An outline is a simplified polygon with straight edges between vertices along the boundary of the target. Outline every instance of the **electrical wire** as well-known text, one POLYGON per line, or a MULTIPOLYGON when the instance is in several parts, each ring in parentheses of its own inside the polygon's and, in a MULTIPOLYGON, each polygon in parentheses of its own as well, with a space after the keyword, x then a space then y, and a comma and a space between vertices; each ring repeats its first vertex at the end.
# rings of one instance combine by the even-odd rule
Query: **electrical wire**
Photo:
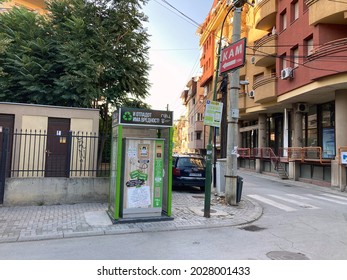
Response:
MULTIPOLYGON (((269 56, 275 58, 283 59, 289 62, 297 64, 310 69, 326 71, 337 73, 340 73, 340 71, 335 70, 331 69, 327 69, 316 67, 309 66, 304 64, 305 63, 300 63, 290 59, 292 58, 296 58, 293 56, 285 56, 270 54, 262 51, 256 50, 256 51, 261 53, 265 55, 263 56, 269 56), (287 58, 288 57, 290 58, 287 58)), ((254 49, 247 46, 247 48, 251 49, 251 50, 255 51, 254 49)))

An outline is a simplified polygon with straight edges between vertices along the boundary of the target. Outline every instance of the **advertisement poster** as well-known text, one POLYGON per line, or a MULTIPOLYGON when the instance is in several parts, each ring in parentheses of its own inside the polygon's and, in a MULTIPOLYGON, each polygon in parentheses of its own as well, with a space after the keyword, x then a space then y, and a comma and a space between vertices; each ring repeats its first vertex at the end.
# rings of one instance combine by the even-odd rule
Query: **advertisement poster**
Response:
POLYGON ((124 195, 125 209, 136 208, 157 208, 162 206, 163 167, 163 140, 141 139, 126 139, 126 143, 124 177, 124 195))
POLYGON ((323 158, 335 158, 335 132, 334 128, 324 128, 323 131, 323 158))
POLYGON ((223 108, 223 103, 209 100, 208 101, 207 99, 206 104, 204 119, 204 125, 207 125, 215 127, 220 127, 222 114, 223 108))

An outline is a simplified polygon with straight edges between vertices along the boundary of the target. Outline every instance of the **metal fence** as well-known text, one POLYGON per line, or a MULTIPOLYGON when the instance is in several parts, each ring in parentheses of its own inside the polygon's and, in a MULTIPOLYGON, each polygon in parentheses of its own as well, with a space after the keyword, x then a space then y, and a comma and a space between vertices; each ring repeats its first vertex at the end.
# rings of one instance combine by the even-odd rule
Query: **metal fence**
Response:
POLYGON ((35 130, 16 130, 15 132, 3 133, 2 138, 7 137, 8 145, 7 152, 3 148, 1 152, 7 160, 2 159, 1 166, 6 165, 6 177, 20 177, 22 178, 29 177, 105 177, 109 176, 109 156, 104 151, 110 151, 107 145, 111 142, 106 138, 95 133, 77 132, 61 132, 54 134, 49 134, 45 131, 35 130))

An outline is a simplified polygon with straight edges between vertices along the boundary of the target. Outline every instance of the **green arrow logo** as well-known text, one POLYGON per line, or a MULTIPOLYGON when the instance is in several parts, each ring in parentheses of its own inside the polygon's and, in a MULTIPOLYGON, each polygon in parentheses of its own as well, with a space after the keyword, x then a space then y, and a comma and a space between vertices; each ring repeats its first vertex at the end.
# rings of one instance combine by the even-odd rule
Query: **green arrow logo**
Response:
POLYGON ((123 120, 127 121, 131 121, 132 120, 132 116, 131 112, 126 111, 128 112, 124 112, 123 117, 122 115, 123 120))

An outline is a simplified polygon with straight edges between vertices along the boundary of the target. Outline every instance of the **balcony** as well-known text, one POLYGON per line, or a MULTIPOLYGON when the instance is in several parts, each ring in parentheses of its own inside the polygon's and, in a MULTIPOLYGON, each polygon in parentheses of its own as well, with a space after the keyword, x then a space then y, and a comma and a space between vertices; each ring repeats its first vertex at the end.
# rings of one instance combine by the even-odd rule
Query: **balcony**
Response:
POLYGON ((347 55, 347 38, 342 38, 337 40, 331 41, 324 44, 313 49, 312 54, 308 56, 305 62, 305 66, 310 68, 310 79, 314 80, 320 78, 334 74, 338 74, 340 73, 347 72, 347 63, 343 63, 347 55), (341 63, 337 63, 338 59, 341 63), (322 64, 324 68, 322 71, 322 64))
POLYGON ((309 9, 309 25, 316 25, 320 23, 329 24, 346 24, 347 16, 346 12, 347 10, 346 1, 317 0, 306 0, 306 4, 309 9))
POLYGON ((195 121, 194 124, 189 128, 191 129, 195 132, 196 131, 203 131, 203 127, 204 127, 203 121, 195 121))
POLYGON ((278 79, 275 74, 270 74, 272 75, 262 76, 260 77, 254 81, 253 88, 255 92, 254 97, 254 101, 257 103, 262 103, 269 102, 275 100, 277 96, 276 93, 277 79, 278 79))
POLYGON ((276 19, 277 7, 276 0, 258 0, 256 5, 254 9, 255 21, 255 28, 257 29, 264 30, 266 31, 271 30, 272 27, 276 25, 276 19))
POLYGON ((277 34, 270 34, 268 35, 263 37, 259 40, 255 42, 254 48, 254 52, 255 66, 266 67, 273 65, 275 65, 276 61, 276 57, 277 51, 276 53, 277 38, 277 34))
POLYGON ((204 149, 203 140, 201 139, 197 140, 194 140, 189 142, 188 144, 188 148, 191 149, 204 149))
POLYGON ((238 106, 241 113, 243 113, 245 111, 246 107, 246 101, 247 93, 245 92, 241 92, 243 93, 239 93, 238 104, 240 105, 238 106))

